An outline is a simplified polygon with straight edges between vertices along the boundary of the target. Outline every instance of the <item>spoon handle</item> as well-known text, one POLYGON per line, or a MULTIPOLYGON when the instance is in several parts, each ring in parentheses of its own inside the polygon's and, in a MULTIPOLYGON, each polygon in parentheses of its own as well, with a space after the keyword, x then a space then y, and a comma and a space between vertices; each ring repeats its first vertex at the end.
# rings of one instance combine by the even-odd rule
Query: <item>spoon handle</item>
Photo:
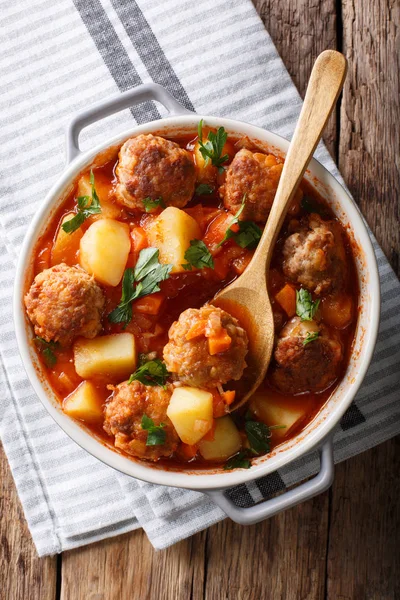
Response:
POLYGON ((254 281, 254 277, 265 279, 268 269, 273 248, 291 201, 310 161, 343 86, 347 70, 347 61, 341 53, 332 50, 328 50, 321 53, 315 62, 308 85, 302 109, 285 161, 280 180, 268 221, 252 261, 248 268, 254 281))

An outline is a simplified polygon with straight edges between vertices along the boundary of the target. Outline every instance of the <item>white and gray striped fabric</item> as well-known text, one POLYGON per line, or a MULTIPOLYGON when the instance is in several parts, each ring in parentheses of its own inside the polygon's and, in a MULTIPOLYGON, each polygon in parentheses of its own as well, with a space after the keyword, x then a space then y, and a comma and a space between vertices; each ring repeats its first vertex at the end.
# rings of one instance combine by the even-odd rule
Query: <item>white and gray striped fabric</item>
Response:
MULTIPOLYGON (((16 2, 0 1, 1 144, 0 221, 0 293, 1 357, 0 434, 39 555, 51 554, 142 527, 156 548, 164 548, 222 519, 224 514, 200 493, 148 485, 118 473, 93 458, 71 441, 48 416, 27 380, 18 352, 13 329, 11 302, 15 264, 24 234, 35 210, 64 167, 64 127, 73 114, 93 102, 145 82, 154 81, 166 86, 186 107, 200 113, 228 116, 262 126, 290 138, 302 103, 250 0, 57 0, 20 0, 16 2)), ((400 320, 399 309, 400 285, 376 242, 383 300, 381 330, 373 361, 357 399, 344 417, 335 437, 335 461, 342 461, 395 435, 400 430, 399 409, 400 320)), ((232 501, 246 507, 318 471, 318 459, 314 453, 265 478, 229 491, 232 501)), ((82 137, 86 148, 127 127, 163 116, 163 110, 150 103, 120 113, 88 128, 82 137)), ((320 146, 316 156, 340 179, 337 169, 325 149, 320 146)))

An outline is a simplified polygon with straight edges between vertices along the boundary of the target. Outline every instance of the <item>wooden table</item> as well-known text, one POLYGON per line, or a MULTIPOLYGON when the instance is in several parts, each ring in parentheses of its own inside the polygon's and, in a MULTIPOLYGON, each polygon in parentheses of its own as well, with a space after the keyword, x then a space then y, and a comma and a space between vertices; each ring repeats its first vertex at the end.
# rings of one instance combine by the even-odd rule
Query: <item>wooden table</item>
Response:
MULTIPOLYGON (((318 600, 386 600, 400 598, 399 439, 392 440, 337 467, 335 481, 331 490, 309 502, 256 526, 245 528, 225 521, 165 551, 155 552, 143 532, 138 531, 54 557, 38 559, 28 531, 4 454, 0 458, 0 600, 7 600, 190 600, 252 599, 257 600, 318 600)), ((399 158, 399 71, 400 3, 396 0, 253 0, 296 84, 303 94, 314 59, 325 48, 338 48, 349 58, 349 72, 342 101, 327 130, 325 140, 344 177, 395 270, 399 273, 399 175, 395 165, 399 158)))

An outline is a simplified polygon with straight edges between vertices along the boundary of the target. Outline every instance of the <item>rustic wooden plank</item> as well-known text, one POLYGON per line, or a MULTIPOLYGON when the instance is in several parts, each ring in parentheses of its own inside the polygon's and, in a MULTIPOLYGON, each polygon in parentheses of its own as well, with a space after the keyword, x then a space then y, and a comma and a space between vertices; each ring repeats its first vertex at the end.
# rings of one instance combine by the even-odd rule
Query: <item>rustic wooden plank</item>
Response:
POLYGON ((228 520, 211 528, 208 532, 206 554, 206 577, 205 600, 271 600, 275 599, 286 600, 300 599, 305 600, 323 600, 325 592, 325 579, 328 526, 328 492, 318 497, 260 524, 249 527, 242 527, 228 520))
POLYGON ((394 600, 400 598, 400 554, 399 550, 400 534, 400 438, 398 437, 337 466, 335 483, 332 498, 330 539, 329 543, 327 600, 352 600, 358 598, 368 600, 394 600))
POLYGON ((36 600, 54 600, 56 596, 57 562, 56 557, 50 557, 43 559, 39 559, 29 533, 4 452, 0 443, 0 600, 19 600, 23 599, 36 600))
POLYGON ((399 254, 400 242, 399 211, 400 183, 399 171, 400 124, 400 53, 400 6, 398 0, 367 0, 360 2, 353 0, 343 0, 343 50, 349 61, 349 71, 344 91, 341 114, 339 166, 349 187, 394 269, 400 274, 399 254))
MULTIPOLYGON (((279 0, 252 0, 274 42, 280 55, 294 82, 302 95, 304 95, 312 67, 318 54, 326 49, 337 49, 337 39, 336 0, 325 0, 321 2, 312 2, 308 0, 287 0, 283 2, 279 0)), ((337 117, 335 112, 330 119, 323 137, 332 156, 336 156, 337 126, 337 117)))
POLYGON ((206 532, 198 534, 164 551, 155 551, 141 529, 128 534, 107 540, 63 554, 61 590, 61 600, 75 600, 79 598, 91 600, 189 600, 203 600, 204 559, 206 532))

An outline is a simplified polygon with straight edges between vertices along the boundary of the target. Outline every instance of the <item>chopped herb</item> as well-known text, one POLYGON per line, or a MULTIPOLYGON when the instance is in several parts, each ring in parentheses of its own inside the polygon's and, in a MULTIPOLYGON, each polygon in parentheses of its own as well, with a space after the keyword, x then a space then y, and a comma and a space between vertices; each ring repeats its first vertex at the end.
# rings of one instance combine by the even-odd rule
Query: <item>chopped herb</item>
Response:
POLYGON ((101 208, 98 196, 96 192, 94 175, 92 169, 90 172, 91 196, 81 196, 77 198, 78 212, 74 217, 63 224, 62 228, 66 233, 70 234, 77 230, 90 215, 101 213, 101 208))
POLYGON ((213 193, 214 192, 214 188, 211 186, 207 184, 202 183, 198 185, 195 191, 195 194, 198 195, 209 195, 213 193))
POLYGON ((200 147, 200 151, 205 161, 206 166, 211 159, 212 165, 218 167, 219 171, 223 172, 222 164, 230 159, 228 154, 221 156, 223 148, 227 139, 227 133, 223 127, 219 127, 216 133, 209 131, 207 141, 203 143, 203 134, 202 130, 203 124, 203 120, 200 120, 198 127, 198 142, 200 147))
POLYGON ((237 233, 232 232, 235 242, 242 248, 255 248, 262 236, 262 232, 261 228, 256 225, 253 221, 239 221, 239 232, 237 233))
POLYGON ((270 452, 270 439, 272 430, 286 428, 285 425, 268 426, 262 423, 252 420, 251 414, 246 413, 245 431, 250 445, 250 451, 256 455, 270 452))
POLYGON ((304 346, 311 342, 315 340, 319 337, 319 332, 308 332, 306 337, 303 341, 303 344, 304 346))
POLYGON ((135 269, 129 268, 125 270, 122 282, 122 294, 120 304, 108 316, 109 321, 115 323, 128 323, 132 318, 132 307, 131 303, 135 300, 147 295, 160 291, 159 283, 167 279, 172 268, 172 265, 163 265, 158 262, 159 250, 155 248, 146 248, 140 252, 138 260, 135 269))
POLYGON ((221 240, 217 246, 218 249, 225 241, 235 236, 235 234, 232 230, 231 227, 239 223, 239 218, 242 213, 244 209, 245 205, 246 194, 244 194, 241 205, 237 212, 234 216, 232 221, 222 240, 221 240))
POLYGON ((214 263, 213 258, 209 250, 203 241, 195 239, 190 241, 190 247, 185 251, 184 258, 188 262, 182 265, 185 269, 185 270, 189 270, 193 267, 201 269, 205 267, 214 269, 214 263))
POLYGON ((145 208, 145 211, 148 213, 152 212, 153 209, 163 208, 167 208, 164 202, 161 197, 157 199, 153 199, 149 197, 147 197, 143 199, 143 203, 145 208))
POLYGON ((237 468, 242 468, 247 469, 251 467, 251 463, 247 456, 246 451, 240 451, 239 453, 229 459, 224 466, 224 470, 229 470, 237 468))
POLYGON ((320 302, 320 300, 313 301, 311 293, 302 287, 300 290, 296 290, 296 313, 301 319, 301 321, 312 321, 318 309, 320 302))
POLYGON ((154 421, 145 414, 142 417, 141 425, 143 430, 147 431, 148 433, 146 444, 146 446, 150 446, 161 445, 165 443, 166 439, 166 431, 162 428, 166 427, 164 423, 160 423, 158 426, 154 424, 154 421))
POLYGON ((258 421, 247 420, 245 424, 245 429, 246 433, 250 446, 251 452, 257 455, 270 452, 270 439, 271 435, 269 427, 263 423, 257 422, 258 421))
POLYGON ((169 373, 164 363, 159 359, 155 359, 146 362, 139 367, 130 377, 128 381, 129 384, 136 380, 145 385, 154 386, 160 386, 165 388, 165 384, 168 377, 169 373))
POLYGON ((54 351, 59 348, 59 343, 52 341, 48 342, 44 339, 38 336, 34 338, 34 341, 42 355, 44 359, 47 366, 51 368, 57 363, 57 357, 54 351))

